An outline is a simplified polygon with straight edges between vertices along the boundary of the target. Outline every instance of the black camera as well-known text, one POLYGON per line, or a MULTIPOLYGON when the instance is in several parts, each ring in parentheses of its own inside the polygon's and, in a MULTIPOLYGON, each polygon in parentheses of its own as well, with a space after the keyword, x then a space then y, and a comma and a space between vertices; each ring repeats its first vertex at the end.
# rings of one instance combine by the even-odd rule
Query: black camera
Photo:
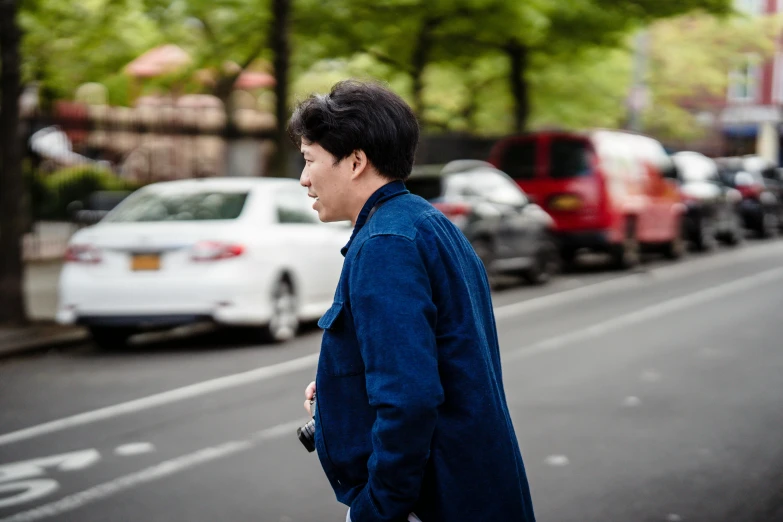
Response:
MULTIPOLYGON (((315 419, 313 418, 305 425, 297 429, 297 436, 308 452, 314 452, 316 448, 315 445, 315 419)), ((313 416, 315 415, 315 399, 311 399, 310 403, 313 416)))

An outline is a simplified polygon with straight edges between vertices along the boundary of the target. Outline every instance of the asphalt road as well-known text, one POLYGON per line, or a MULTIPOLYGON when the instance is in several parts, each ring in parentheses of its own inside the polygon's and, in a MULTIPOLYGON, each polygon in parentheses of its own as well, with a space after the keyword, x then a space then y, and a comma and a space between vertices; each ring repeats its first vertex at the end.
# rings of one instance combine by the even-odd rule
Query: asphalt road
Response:
MULTIPOLYGON (((726 250, 672 264, 652 260, 642 271, 626 274, 587 269, 567 274, 543 289, 513 286, 497 290, 494 297, 503 356, 506 391, 528 471, 538 520, 561 522, 610 521, 783 521, 783 323, 783 241, 750 242, 738 250, 726 250)), ((143 344, 107 354, 87 345, 64 351, 0 361, 0 522, 47 520, 89 522, 122 521, 209 521, 314 522, 344 520, 345 507, 337 504, 314 455, 306 453, 294 436, 295 427, 307 421, 301 405, 303 390, 314 374, 320 336, 314 327, 285 346, 256 346, 227 331, 143 344)))

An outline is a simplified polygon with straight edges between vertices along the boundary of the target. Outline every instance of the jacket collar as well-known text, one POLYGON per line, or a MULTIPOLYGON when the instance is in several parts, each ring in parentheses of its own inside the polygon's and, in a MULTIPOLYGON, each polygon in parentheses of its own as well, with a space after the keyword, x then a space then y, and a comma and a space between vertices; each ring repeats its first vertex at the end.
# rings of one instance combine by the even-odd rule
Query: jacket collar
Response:
POLYGON ((398 180, 388 183, 377 190, 368 198, 359 214, 351 236, 347 244, 341 250, 341 254, 345 256, 357 235, 372 215, 373 210, 389 199, 405 193, 409 192, 402 181, 398 180))

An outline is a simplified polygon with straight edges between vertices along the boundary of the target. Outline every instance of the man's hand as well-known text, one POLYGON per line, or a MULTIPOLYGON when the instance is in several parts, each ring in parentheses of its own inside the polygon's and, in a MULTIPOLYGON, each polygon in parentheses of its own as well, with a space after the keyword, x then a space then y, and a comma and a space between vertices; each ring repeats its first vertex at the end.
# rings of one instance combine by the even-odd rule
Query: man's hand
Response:
POLYGON ((304 407, 310 416, 314 415, 311 411, 311 405, 310 401, 314 398, 316 390, 316 384, 313 380, 307 387, 305 391, 305 397, 306 399, 304 403, 304 407))

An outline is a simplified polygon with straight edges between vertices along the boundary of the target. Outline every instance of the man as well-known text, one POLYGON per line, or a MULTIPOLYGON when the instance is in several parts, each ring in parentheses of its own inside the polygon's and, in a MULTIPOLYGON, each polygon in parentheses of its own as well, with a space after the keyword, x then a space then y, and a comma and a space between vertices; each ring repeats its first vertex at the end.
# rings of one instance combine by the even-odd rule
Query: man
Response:
POLYGON ((317 388, 315 442, 321 463, 339 501, 349 506, 348 521, 361 522, 418 520, 425 522, 533 522, 534 516, 524 467, 507 406, 502 381, 499 348, 488 281, 484 267, 461 232, 427 201, 409 193, 403 183, 411 171, 420 131, 413 112, 401 98, 379 84, 349 81, 336 84, 327 96, 311 96, 296 108, 288 130, 307 162, 300 177, 322 222, 349 220, 354 224, 353 236, 342 250, 345 262, 332 306, 318 323, 324 331, 316 379, 306 390, 306 409, 317 388))

